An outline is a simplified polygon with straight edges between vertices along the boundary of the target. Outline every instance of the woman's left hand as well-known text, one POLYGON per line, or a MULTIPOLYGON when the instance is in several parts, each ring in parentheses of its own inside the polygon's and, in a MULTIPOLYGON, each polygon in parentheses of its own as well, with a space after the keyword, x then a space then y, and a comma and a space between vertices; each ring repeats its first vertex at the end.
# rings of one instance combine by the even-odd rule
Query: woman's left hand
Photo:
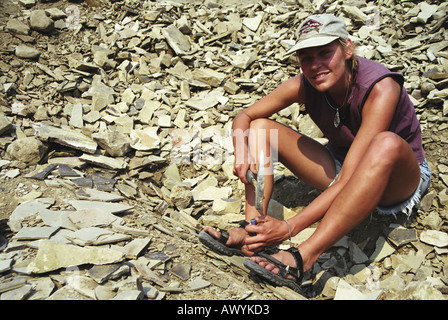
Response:
POLYGON ((287 225, 285 221, 279 220, 269 216, 261 217, 261 216, 256 218, 257 225, 248 225, 244 228, 249 234, 245 239, 245 246, 247 246, 247 249, 253 252, 258 252, 262 250, 266 247, 278 244, 285 240, 289 239, 289 230, 287 225), (251 236, 249 235, 254 233, 257 235, 251 236))

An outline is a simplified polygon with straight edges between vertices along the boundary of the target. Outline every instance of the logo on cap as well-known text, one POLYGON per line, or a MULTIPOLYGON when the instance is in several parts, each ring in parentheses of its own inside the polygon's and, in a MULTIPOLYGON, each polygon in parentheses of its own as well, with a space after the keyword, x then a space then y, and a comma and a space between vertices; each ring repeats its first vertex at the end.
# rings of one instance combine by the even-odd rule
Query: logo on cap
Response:
POLYGON ((306 34, 315 30, 318 32, 319 32, 319 28, 323 25, 321 23, 312 19, 311 19, 305 23, 304 24, 300 29, 299 33, 300 35, 305 34, 306 34))

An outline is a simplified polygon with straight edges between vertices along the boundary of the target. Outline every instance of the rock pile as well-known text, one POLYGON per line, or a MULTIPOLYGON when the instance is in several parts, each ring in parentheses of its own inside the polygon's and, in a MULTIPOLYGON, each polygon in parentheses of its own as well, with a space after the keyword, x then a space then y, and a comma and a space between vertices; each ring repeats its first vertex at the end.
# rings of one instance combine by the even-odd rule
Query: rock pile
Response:
MULTIPOLYGON (((373 1, 238 1, 176 1, 90 0, 85 2, 18 0, 8 0, 1 3, 0 118, 2 213, 0 222, 0 299, 328 299, 446 299, 448 279, 447 258, 448 155, 444 146, 448 139, 448 62, 447 3, 442 1, 373 1), (204 249, 197 241, 197 232, 205 225, 228 229, 241 220, 243 187, 232 175, 233 148, 229 133, 232 119, 240 111, 298 72, 296 61, 284 54, 294 42, 294 31, 304 17, 317 12, 333 13, 344 18, 360 55, 383 63, 392 70, 403 73, 421 122, 428 161, 434 173, 431 188, 411 220, 374 215, 321 257, 307 277, 301 294, 259 282, 248 274, 240 257, 224 257, 204 249)), ((280 165, 276 169, 276 183, 271 212, 281 218, 296 214, 316 195, 280 165)), ((293 105, 273 118, 326 143, 299 105, 293 105)), ((298 245, 315 229, 309 228, 292 239, 298 245)))

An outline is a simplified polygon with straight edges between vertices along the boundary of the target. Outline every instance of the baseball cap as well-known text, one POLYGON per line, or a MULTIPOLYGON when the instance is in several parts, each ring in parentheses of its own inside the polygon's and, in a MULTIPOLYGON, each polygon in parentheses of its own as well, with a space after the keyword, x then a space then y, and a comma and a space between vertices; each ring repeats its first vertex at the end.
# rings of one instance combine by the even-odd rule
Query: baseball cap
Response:
POLYGON ((346 40, 349 36, 347 31, 345 22, 341 19, 331 14, 319 14, 310 16, 303 21, 296 31, 295 34, 297 41, 295 45, 285 54, 288 54, 306 48, 322 46, 330 43, 339 38, 346 40))

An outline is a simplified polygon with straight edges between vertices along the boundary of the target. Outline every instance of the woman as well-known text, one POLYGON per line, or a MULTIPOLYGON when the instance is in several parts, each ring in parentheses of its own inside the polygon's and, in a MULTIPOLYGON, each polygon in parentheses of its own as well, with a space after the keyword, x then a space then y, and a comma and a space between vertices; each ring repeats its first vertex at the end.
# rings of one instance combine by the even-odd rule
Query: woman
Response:
POLYGON ((332 15, 312 15, 302 23, 296 33, 298 42, 289 52, 296 52, 303 73, 283 83, 271 93, 246 109, 236 117, 233 124, 236 162, 233 171, 246 185, 246 222, 255 218, 257 225, 245 224, 228 232, 220 232, 207 227, 200 235, 201 241, 219 250, 229 248, 231 255, 237 247, 245 254, 252 257, 244 262, 247 267, 271 282, 297 289, 304 272, 310 269, 318 257, 367 217, 375 208, 381 213, 395 214, 401 211, 410 212, 429 187, 431 173, 427 165, 421 139, 421 132, 414 108, 403 86, 403 77, 388 70, 380 64, 355 56, 353 42, 349 40, 344 21, 332 15), (323 192, 299 214, 287 221, 280 221, 266 215, 266 210, 273 184, 272 165, 274 155, 300 179, 323 192), (267 118, 273 114, 287 107, 293 103, 304 104, 307 112, 329 140, 327 147, 283 125, 267 118), (279 252, 271 256, 261 252, 263 248, 285 241, 321 219, 315 233, 298 247, 279 252), (256 172, 259 165, 264 165, 266 174, 263 213, 254 208, 254 187, 248 183, 246 176, 248 170, 256 172), (261 149, 266 156, 266 161, 259 163, 257 157, 261 149), (275 131, 276 135, 257 133, 275 131))

